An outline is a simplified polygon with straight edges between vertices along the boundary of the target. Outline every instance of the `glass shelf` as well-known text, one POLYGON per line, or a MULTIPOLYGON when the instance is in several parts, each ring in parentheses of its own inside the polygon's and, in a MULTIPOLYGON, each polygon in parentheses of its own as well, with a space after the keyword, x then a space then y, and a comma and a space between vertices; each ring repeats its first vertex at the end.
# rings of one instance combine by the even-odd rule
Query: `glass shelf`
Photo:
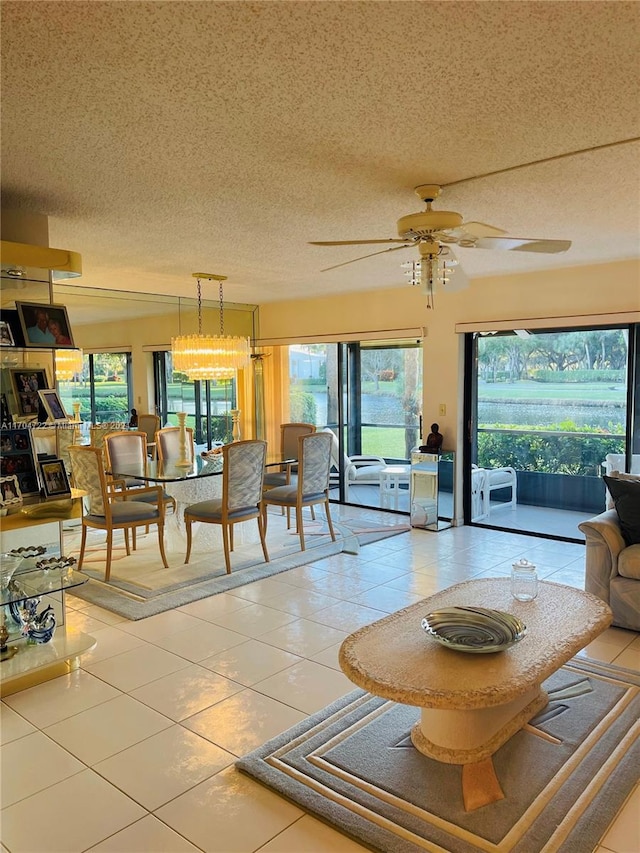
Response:
POLYGON ((82 585, 89 580, 88 576, 68 568, 43 570, 37 569, 15 573, 7 588, 0 589, 0 606, 52 593, 58 592, 82 585))

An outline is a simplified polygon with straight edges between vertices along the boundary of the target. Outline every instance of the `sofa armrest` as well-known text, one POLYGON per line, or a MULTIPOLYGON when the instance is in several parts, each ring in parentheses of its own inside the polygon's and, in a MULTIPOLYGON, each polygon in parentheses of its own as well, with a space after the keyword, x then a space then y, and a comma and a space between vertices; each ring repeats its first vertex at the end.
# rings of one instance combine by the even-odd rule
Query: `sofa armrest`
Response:
POLYGON ((608 603, 610 580, 618 574, 617 569, 619 555, 626 545, 620 529, 616 510, 609 510, 577 526, 586 536, 585 583, 585 589, 608 603))

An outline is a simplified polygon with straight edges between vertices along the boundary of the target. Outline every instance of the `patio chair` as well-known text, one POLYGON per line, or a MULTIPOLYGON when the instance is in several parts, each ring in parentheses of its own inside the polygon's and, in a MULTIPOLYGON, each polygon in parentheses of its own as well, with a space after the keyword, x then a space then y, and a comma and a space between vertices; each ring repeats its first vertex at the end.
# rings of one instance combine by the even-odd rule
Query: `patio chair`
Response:
POLYGON ((515 469, 509 466, 494 468, 480 468, 476 465, 472 465, 472 498, 474 489, 473 480, 473 470, 485 471, 484 481, 481 485, 482 503, 482 513, 472 520, 479 520, 489 515, 492 510, 504 507, 516 508, 517 500, 517 475, 515 469), (510 500, 503 502, 496 502, 491 507, 491 492, 495 490, 510 488, 510 500))
POLYGON ((187 549, 184 563, 189 564, 192 544, 192 525, 194 521, 221 525, 226 569, 227 574, 231 573, 230 553, 234 550, 233 535, 233 525, 253 519, 257 520, 262 548, 265 562, 270 562, 265 539, 265 523, 263 518, 261 502, 263 486, 264 467, 267 445, 265 441, 257 440, 245 440, 222 446, 223 464, 223 475, 222 498, 203 501, 187 506, 184 511, 187 537, 187 549))
POLYGON ((69 449, 74 485, 87 493, 87 511, 83 513, 81 546, 77 570, 82 569, 88 528, 103 530, 107 533, 107 550, 104 581, 109 581, 112 558, 113 531, 123 530, 127 556, 131 554, 128 532, 142 526, 157 524, 159 548, 164 567, 168 568, 164 547, 164 507, 161 487, 157 486, 131 490, 124 488, 124 481, 107 482, 104 466, 102 449, 90 446, 72 445, 69 449), (143 491, 153 494, 156 499, 151 503, 139 499, 143 491))
POLYGON ((327 520, 332 541, 336 541, 329 506, 329 474, 331 463, 331 451, 332 443, 331 436, 322 431, 303 435, 298 438, 298 473, 295 483, 275 487, 264 492, 262 502, 265 533, 267 525, 267 514, 266 509, 268 505, 283 507, 287 509, 295 508, 297 530, 301 544, 301 550, 305 551, 305 543, 302 512, 304 507, 312 507, 319 504, 324 504, 327 520))
MULTIPOLYGON (((344 468, 345 501, 349 499, 349 487, 353 485, 380 485, 380 473, 389 465, 381 456, 358 455, 348 456, 342 453, 344 468)), ((340 457, 340 451, 338 438, 328 426, 321 431, 330 434, 332 438, 331 453, 331 461, 333 468, 331 475, 331 480, 335 488, 339 483, 340 457)))

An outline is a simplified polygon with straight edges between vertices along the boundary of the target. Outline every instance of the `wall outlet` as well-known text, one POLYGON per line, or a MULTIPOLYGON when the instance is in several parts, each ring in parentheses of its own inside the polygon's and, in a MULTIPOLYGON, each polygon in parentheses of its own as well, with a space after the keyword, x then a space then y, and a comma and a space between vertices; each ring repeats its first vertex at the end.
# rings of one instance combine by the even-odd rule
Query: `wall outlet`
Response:
POLYGON ((442 416, 446 416, 446 404, 440 402, 439 407, 439 415, 442 416))

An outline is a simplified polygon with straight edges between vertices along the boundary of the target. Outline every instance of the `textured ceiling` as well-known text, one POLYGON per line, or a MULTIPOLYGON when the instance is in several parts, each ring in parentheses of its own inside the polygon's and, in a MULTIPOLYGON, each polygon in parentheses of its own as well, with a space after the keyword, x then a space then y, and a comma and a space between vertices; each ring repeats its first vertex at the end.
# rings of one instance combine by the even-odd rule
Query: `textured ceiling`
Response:
POLYGON ((188 295, 194 290, 193 270, 227 274, 225 299, 253 303, 402 284, 401 260, 418 258, 416 248, 379 256, 326 273, 320 269, 366 253, 367 247, 313 247, 307 241, 396 237, 395 220, 422 207, 412 188, 427 181, 444 184, 585 149, 599 149, 448 187, 435 206, 498 226, 515 236, 572 239, 572 249, 558 256, 461 249, 458 256, 469 277, 618 260, 640 255, 640 144, 611 144, 640 137, 639 2, 292 2, 2 2, 2 206, 50 215, 50 244, 82 253, 85 285, 188 295))

